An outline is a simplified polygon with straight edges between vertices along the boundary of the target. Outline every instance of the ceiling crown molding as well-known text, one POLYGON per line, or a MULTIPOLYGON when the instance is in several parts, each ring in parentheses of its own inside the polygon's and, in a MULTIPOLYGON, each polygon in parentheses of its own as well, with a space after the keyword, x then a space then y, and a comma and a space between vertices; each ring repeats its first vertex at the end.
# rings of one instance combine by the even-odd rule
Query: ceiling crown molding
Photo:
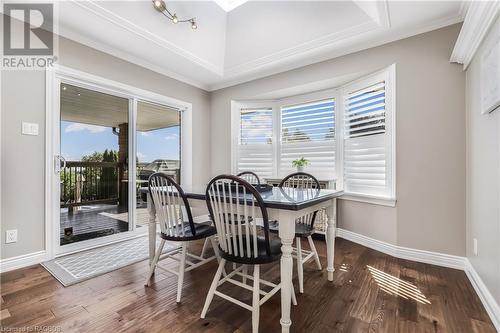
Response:
POLYGON ((351 27, 325 35, 320 37, 289 48, 281 50, 265 56, 240 64, 225 68, 224 77, 229 78, 250 73, 259 71, 269 66, 287 63, 302 56, 309 55, 310 52, 319 52, 323 49, 331 47, 347 39, 367 33, 390 28, 391 24, 387 0, 379 0, 375 2, 370 2, 355 0, 353 1, 362 11, 366 13, 369 19, 367 21, 351 27))
POLYGON ((467 68, 482 41, 500 12, 500 1, 471 1, 468 6, 463 25, 449 61, 464 64, 464 70, 467 68))
POLYGON ((99 5, 97 1, 93 0, 82 1, 72 0, 70 1, 91 13, 100 17, 115 25, 124 29, 135 35, 145 39, 190 61, 218 75, 223 76, 223 68, 209 62, 163 38, 116 14, 99 5))
POLYGON ((337 43, 355 36, 380 29, 379 25, 371 20, 346 29, 325 35, 292 47, 278 51, 268 55, 240 64, 226 68, 223 75, 228 78, 257 71, 268 66, 289 62, 293 57, 302 57, 310 52, 318 52, 326 48, 331 47, 337 43))
POLYGON ((364 12, 375 22, 381 27, 388 28, 392 27, 391 26, 389 14, 388 3, 388 0, 367 1, 363 0, 353 0, 354 4, 356 5, 364 12))

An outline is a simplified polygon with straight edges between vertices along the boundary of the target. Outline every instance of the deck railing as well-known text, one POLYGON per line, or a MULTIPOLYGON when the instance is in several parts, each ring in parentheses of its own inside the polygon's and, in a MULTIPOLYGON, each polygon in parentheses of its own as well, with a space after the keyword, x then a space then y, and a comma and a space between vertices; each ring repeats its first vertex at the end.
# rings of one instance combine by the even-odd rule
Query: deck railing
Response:
POLYGON ((121 164, 114 162, 94 162, 68 161, 60 173, 61 183, 60 197, 61 207, 71 207, 78 206, 90 203, 116 203, 119 199, 119 193, 120 181, 119 179, 121 164))
MULTIPOLYGON (((61 169, 60 178, 61 185, 60 190, 60 204, 61 208, 71 208, 89 204, 112 203, 117 204, 121 198, 126 205, 127 197, 126 188, 128 183, 119 178, 122 173, 123 164, 116 162, 95 162, 73 161, 67 161, 64 168, 61 169)), ((180 178, 180 169, 169 169, 161 171, 171 176, 179 183, 180 178)), ((141 174, 141 168, 139 165, 137 175, 142 181, 147 180, 149 173, 141 174)), ((138 181, 138 186, 146 186, 148 185, 138 181)))

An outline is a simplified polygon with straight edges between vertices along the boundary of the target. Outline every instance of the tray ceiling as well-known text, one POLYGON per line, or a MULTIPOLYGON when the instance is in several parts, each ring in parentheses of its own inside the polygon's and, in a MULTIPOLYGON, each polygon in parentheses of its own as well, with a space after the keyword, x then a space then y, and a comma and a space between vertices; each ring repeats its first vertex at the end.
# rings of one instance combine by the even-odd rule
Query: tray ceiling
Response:
POLYGON ((59 2, 59 31, 61 35, 145 67, 207 90, 213 90, 346 54, 462 21, 465 7, 460 1, 406 1, 402 2, 384 1, 371 2, 361 1, 256 1, 234 0, 200 1, 166 1, 168 8, 180 17, 196 17, 199 29, 193 31, 189 25, 174 25, 153 9, 150 1, 72 1, 59 2))

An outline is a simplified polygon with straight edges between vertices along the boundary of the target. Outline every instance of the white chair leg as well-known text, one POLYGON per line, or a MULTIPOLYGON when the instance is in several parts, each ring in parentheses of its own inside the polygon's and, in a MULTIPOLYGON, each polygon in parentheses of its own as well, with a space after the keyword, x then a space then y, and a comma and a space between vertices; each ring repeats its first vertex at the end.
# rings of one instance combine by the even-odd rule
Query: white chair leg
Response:
POLYGON ((185 270, 185 266, 187 247, 187 242, 184 242, 182 246, 181 257, 179 268, 178 280, 177 297, 176 302, 180 304, 182 293, 182 289, 184 277, 185 270))
POLYGON ((243 268, 242 273, 246 276, 243 276, 242 281, 245 285, 247 280, 246 274, 247 275, 248 273, 248 265, 243 265, 243 268))
POLYGON ((312 236, 308 236, 307 238, 310 246, 311 251, 314 253, 314 258, 317 266, 319 270, 322 270, 322 267, 320 261, 319 256, 316 249, 313 241, 312 236))
POLYGON ((253 280, 254 278, 253 285, 253 289, 252 312, 252 333, 258 333, 260 312, 260 303, 259 305, 260 299, 260 265, 254 265, 253 280))
POLYGON ((217 259, 217 260, 220 264, 221 257, 219 252, 217 243, 215 239, 215 236, 212 236, 206 239, 209 239, 215 255, 217 259))
POLYGON ((215 275, 210 288, 201 314, 201 318, 205 318, 206 314, 211 303, 213 299, 215 291, 216 291, 218 283, 222 274, 226 261, 225 259, 221 259, 218 269, 215 275))
POLYGON ((166 240, 162 239, 153 259, 150 266, 150 270, 147 277, 145 282, 145 286, 150 286, 151 278, 153 274, 157 264, 160 256, 163 250, 164 245, 166 240))
MULTIPOLYGON (((211 244, 214 251, 214 253, 218 262, 219 264, 220 262, 222 258, 221 258, 218 246, 218 244, 215 238, 217 236, 213 236, 211 237, 210 238, 211 244)), ((222 272, 223 276, 226 276, 227 274, 224 268, 222 272)))
POLYGON ((297 266, 299 285, 299 292, 301 293, 305 292, 303 290, 303 266, 301 245, 301 241, 300 237, 296 237, 297 258, 297 266))
POLYGON ((292 289, 291 294, 292 300, 292 304, 296 306, 298 304, 297 301, 294 288, 293 283, 292 283, 291 287, 292 289))
POLYGON ((205 238, 203 246, 201 252, 200 257, 203 258, 204 258, 206 251, 206 247, 207 249, 209 239, 207 238, 205 238))

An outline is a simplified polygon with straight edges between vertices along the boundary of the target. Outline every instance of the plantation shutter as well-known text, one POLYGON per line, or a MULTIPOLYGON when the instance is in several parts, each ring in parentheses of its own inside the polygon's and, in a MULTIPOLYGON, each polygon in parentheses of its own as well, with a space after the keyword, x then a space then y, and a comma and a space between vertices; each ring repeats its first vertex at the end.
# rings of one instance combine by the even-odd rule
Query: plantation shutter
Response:
POLYGON ((272 176, 274 167, 273 148, 273 112, 272 108, 254 108, 250 109, 240 109, 238 153, 237 166, 237 173, 245 171, 252 171, 262 178, 268 178, 272 176))
POLYGON ((392 158, 392 138, 390 116, 390 107, 387 81, 389 76, 385 73, 343 88, 344 104, 344 186, 346 193, 389 198, 393 196, 392 189, 392 158))
POLYGON ((336 174, 335 165, 335 153, 336 149, 335 138, 335 102, 333 98, 308 103, 290 106, 285 106, 281 108, 281 141, 279 161, 279 175, 283 177, 293 172, 296 172, 296 168, 292 166, 292 161, 299 158, 303 157, 308 160, 310 164, 306 168, 306 172, 310 173, 317 178, 329 180, 334 179, 336 174))

